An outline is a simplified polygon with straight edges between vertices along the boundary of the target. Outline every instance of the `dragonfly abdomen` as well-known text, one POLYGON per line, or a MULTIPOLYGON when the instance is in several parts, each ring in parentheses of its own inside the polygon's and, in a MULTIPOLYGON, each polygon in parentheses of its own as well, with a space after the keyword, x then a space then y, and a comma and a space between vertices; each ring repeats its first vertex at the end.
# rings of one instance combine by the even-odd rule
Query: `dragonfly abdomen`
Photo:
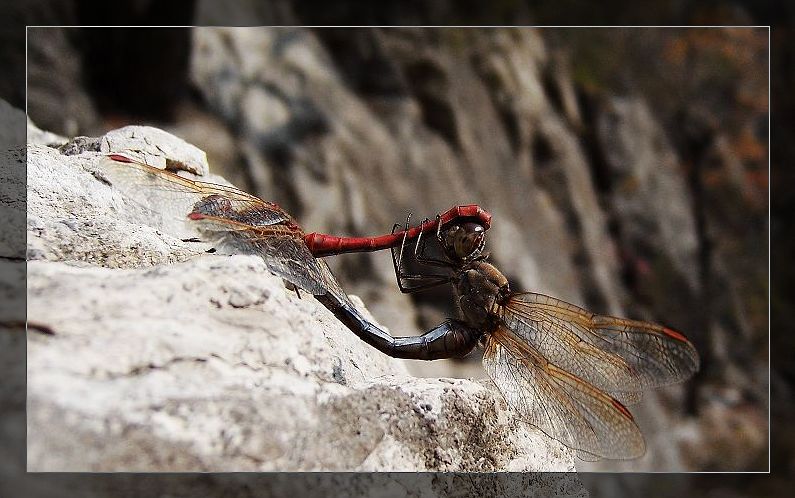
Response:
POLYGON ((431 360, 464 357, 477 345, 481 331, 468 325, 460 320, 448 320, 420 336, 394 337, 362 316, 356 308, 349 302, 331 293, 314 296, 344 324, 360 338, 368 344, 391 357, 406 359, 431 360))

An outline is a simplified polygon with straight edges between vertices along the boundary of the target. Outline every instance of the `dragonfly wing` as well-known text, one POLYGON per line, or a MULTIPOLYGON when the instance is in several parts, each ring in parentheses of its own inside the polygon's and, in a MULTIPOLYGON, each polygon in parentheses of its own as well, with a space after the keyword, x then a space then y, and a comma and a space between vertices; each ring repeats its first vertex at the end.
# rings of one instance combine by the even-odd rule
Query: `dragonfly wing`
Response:
POLYGON ((254 227, 227 219, 208 216, 193 220, 204 239, 214 242, 221 251, 231 254, 252 254, 262 257, 268 268, 272 272, 313 295, 333 294, 345 301, 349 299, 324 261, 316 259, 304 242, 302 231, 294 224, 263 227, 254 227))
POLYGON ((328 278, 334 278, 324 261, 316 259, 311 253, 301 239, 294 239, 279 237, 265 237, 256 242, 257 252, 261 254, 269 270, 302 289, 314 295, 321 295, 337 289, 342 292, 335 278, 332 283, 328 278))
POLYGON ((332 293, 344 301, 349 300, 325 262, 315 258, 303 240, 304 233, 290 215, 277 205, 263 200, 233 187, 192 180, 120 155, 111 155, 103 158, 97 168, 98 172, 123 194, 125 198, 137 206, 145 217, 144 223, 156 226, 178 236, 198 234, 203 240, 217 244, 219 250, 232 254, 252 254, 261 256, 270 270, 300 288, 314 295, 332 293))
MULTIPOLYGON (((263 200, 232 187, 191 180, 162 169, 129 159, 120 160, 118 155, 104 157, 96 167, 96 171, 115 188, 135 207, 135 211, 126 214, 134 220, 153 226, 178 237, 194 236, 193 225, 187 222, 187 216, 198 207, 204 210, 223 207, 227 217, 256 226, 267 226, 291 220, 289 215, 276 205, 263 200), (208 198, 215 199, 215 202, 206 202, 208 198)), ((205 214, 221 214, 217 212, 205 212, 205 214)))
POLYGON ((503 324, 554 364, 582 378, 599 388, 631 402, 638 401, 638 391, 682 381, 689 377, 699 369, 699 358, 694 346, 681 334, 665 327, 651 323, 594 314, 576 306, 545 295, 533 293, 519 293, 511 296, 505 305, 497 309, 503 324))
POLYGON ((539 352, 524 342, 505 327, 498 327, 487 339, 483 360, 484 368, 512 408, 520 414, 523 420, 577 452, 580 459, 592 461, 600 458, 619 459, 637 458, 645 452, 644 439, 631 414, 621 403, 586 381, 564 370, 544 359, 539 352))

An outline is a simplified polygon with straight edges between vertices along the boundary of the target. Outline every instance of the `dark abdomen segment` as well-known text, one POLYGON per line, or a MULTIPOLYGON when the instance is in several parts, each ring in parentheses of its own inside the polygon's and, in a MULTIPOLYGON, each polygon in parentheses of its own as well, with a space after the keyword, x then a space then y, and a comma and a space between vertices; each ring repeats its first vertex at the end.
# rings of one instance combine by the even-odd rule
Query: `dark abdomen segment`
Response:
POLYGON ((344 302, 335 296, 327 294, 314 297, 325 306, 343 323, 360 338, 383 353, 395 358, 427 360, 462 357, 469 353, 476 345, 480 334, 479 330, 469 327, 461 320, 448 320, 420 336, 398 337, 393 337, 385 331, 367 320, 348 302, 344 302))

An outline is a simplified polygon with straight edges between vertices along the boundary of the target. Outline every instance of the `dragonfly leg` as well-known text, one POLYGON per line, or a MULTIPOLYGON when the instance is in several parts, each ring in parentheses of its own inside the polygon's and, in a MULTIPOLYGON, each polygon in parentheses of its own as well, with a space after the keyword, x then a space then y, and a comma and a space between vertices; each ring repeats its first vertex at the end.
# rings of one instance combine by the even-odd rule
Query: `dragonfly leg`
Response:
MULTIPOLYGON (((418 235, 415 247, 414 254, 416 260, 421 263, 430 266, 442 267, 447 268, 452 268, 453 266, 450 262, 442 259, 428 257, 425 255, 427 238, 425 239, 422 238, 423 233, 421 231, 418 235)), ((437 214, 437 225, 440 225, 440 218, 437 214)), ((430 222, 430 221, 427 217, 423 222, 423 224, 430 222)))
MULTIPOLYGON (((403 254, 406 243, 406 233, 408 229, 410 214, 406 221, 403 240, 400 246, 400 252, 396 255, 396 247, 391 248, 394 269, 398 286, 402 293, 409 293, 427 289, 446 284, 450 281, 450 277, 446 275, 432 275, 410 274, 404 272, 402 268, 403 254), (404 281, 424 281, 422 284, 411 286, 404 285, 404 281)), ((398 224, 394 224, 392 230, 392 234, 401 226, 398 224)))
MULTIPOLYGON (((450 282, 450 278, 448 275, 428 274, 409 274, 403 271, 403 256, 405 249, 410 218, 410 214, 408 215, 404 229, 404 236, 399 248, 399 252, 396 252, 396 247, 391 247, 391 252, 396 280, 399 288, 402 293, 409 293, 427 289, 446 284, 450 282), (404 281, 424 281, 422 284, 411 286, 404 285, 404 281)), ((420 248, 422 233, 420 232, 415 249, 415 258, 422 263, 431 266, 439 266, 447 268, 452 266, 449 262, 427 258, 423 256, 425 246, 423 241, 420 248)), ((396 223, 392 229, 392 234, 402 225, 396 223)), ((423 224, 430 220, 426 219, 423 224)))
MULTIPOLYGON (((398 286, 402 289, 400 279, 403 252, 404 250, 407 234, 408 225, 411 214, 409 214, 406 221, 406 230, 404 230, 403 240, 400 245, 400 252, 396 257, 395 246, 390 249, 392 257, 394 269, 397 280, 398 286)), ((397 223, 393 225, 392 232, 394 234, 396 229, 400 228, 400 224, 397 223)))
POLYGON ((467 325, 463 321, 451 319, 444 322, 420 336, 394 337, 384 330, 364 318, 350 302, 344 301, 333 295, 328 294, 315 297, 326 307, 344 324, 360 338, 383 353, 395 358, 425 360, 431 360, 447 358, 462 357, 467 354, 477 345, 481 332, 467 325))
POLYGON ((447 284, 452 280, 448 275, 420 275, 400 274, 398 278, 398 286, 402 293, 411 293, 436 287, 447 284), (420 284, 411 286, 404 285, 404 281, 423 281, 420 284))

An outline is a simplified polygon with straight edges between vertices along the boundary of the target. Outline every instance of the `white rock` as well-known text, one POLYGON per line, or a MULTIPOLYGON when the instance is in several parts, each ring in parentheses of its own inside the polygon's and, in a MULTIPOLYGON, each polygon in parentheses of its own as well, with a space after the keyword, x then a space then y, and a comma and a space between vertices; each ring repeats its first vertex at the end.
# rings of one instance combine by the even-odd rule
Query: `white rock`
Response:
POLYGON ((184 169, 198 175, 206 175, 209 170, 206 155, 203 151, 177 137, 157 128, 146 126, 128 126, 107 132, 100 140, 99 147, 101 153, 131 153, 147 164, 164 169, 169 161, 175 161, 179 163, 178 169, 184 169))
MULTIPOLYGON (((312 297, 286 290, 281 280, 267 272, 264 262, 256 256, 223 256, 204 254, 203 245, 176 239, 125 217, 124 200, 90 173, 92 163, 100 159, 99 151, 68 156, 46 146, 28 146, 29 257, 28 276, 28 469, 34 471, 121 471, 472 470, 574 471, 573 459, 565 447, 513 419, 499 394, 477 382, 458 379, 420 379, 408 374, 403 363, 382 354, 363 343, 312 297)), ((157 144, 159 132, 147 139, 157 144)))

